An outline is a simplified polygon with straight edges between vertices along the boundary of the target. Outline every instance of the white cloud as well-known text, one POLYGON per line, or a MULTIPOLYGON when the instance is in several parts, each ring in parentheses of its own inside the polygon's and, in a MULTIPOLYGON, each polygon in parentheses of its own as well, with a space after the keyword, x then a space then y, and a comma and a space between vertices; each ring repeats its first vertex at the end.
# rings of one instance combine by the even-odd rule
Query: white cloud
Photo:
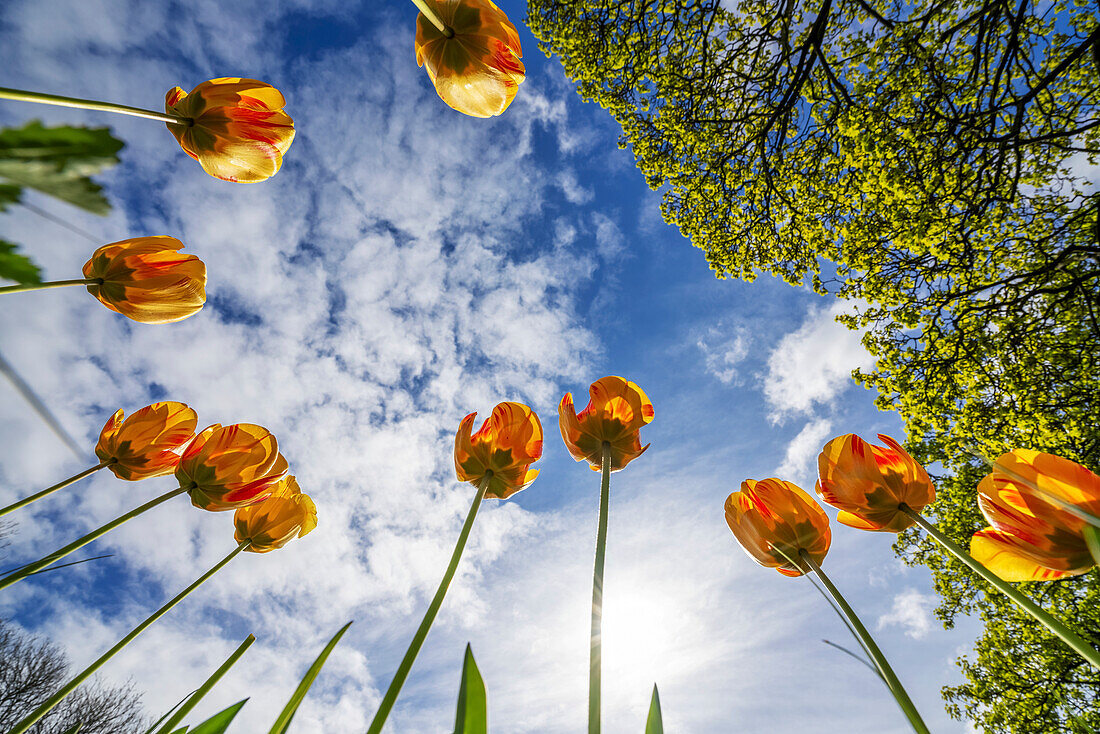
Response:
POLYGON ((557 177, 556 182, 569 203, 576 204, 584 204, 590 202, 594 196, 594 192, 590 189, 583 187, 578 181, 575 173, 571 170, 562 170, 557 177))
POLYGON ((927 636, 933 627, 932 611, 937 604, 937 597, 933 595, 923 594, 915 589, 909 588, 894 597, 892 610, 878 618, 878 630, 892 625, 901 627, 907 636, 914 639, 921 639, 927 636))
POLYGON ((621 254, 625 248, 624 237, 616 222, 605 214, 598 212, 592 212, 592 221, 596 231, 597 250, 601 258, 609 260, 621 254))
POLYGON ((826 441, 833 433, 833 422, 828 419, 818 418, 807 423, 787 446, 783 462, 775 471, 778 477, 792 481, 807 489, 811 489, 816 479, 816 459, 826 441))
POLYGON ((852 383, 850 376, 853 369, 871 369, 874 364, 873 358, 861 344, 859 333, 848 329, 835 321, 836 316, 850 310, 851 304, 838 300, 827 308, 812 308, 799 329, 784 336, 770 354, 764 382, 765 396, 771 408, 770 417, 774 423, 793 415, 809 413, 816 405, 827 405, 852 383))
POLYGON ((725 385, 740 385, 743 381, 739 366, 748 357, 751 338, 747 329, 721 322, 716 326, 710 327, 696 338, 696 346, 703 354, 706 371, 725 385))

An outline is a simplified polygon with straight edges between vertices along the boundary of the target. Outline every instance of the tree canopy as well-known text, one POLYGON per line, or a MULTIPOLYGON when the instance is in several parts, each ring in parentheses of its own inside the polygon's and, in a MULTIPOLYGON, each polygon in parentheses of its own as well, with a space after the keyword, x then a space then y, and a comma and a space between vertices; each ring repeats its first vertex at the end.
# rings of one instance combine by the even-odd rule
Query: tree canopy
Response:
MULTIPOLYGON (((931 514, 960 542, 983 525, 973 499, 981 470, 973 457, 1019 447, 1045 450, 1100 469, 1100 389, 1100 196, 1083 175, 1100 151, 1100 29, 1096 3, 1068 0, 1047 3, 949 0, 877 3, 872 0, 528 0, 529 23, 547 55, 556 55, 584 98, 598 102, 614 116, 650 187, 663 191, 662 214, 703 250, 717 276, 751 280, 763 271, 852 301, 846 324, 860 330, 877 366, 858 378, 879 392, 878 405, 902 415, 916 457, 946 467, 931 514)), ((910 532, 899 538, 899 553, 929 566, 945 602, 939 611, 948 624, 959 610, 977 611, 987 622, 974 654, 960 662, 968 684, 944 690, 952 713, 974 719, 986 732, 1084 732, 1077 720, 1099 728, 1100 679, 999 598, 981 593, 981 584, 910 532)), ((1031 590, 1100 640, 1095 608, 1100 578, 1094 573, 1031 590)))

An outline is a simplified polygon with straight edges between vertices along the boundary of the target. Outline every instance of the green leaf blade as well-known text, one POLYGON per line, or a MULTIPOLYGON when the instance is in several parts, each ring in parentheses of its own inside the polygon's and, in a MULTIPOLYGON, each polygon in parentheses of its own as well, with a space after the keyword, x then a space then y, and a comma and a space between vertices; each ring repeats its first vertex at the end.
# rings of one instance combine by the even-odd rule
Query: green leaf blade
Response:
POLYGON ((297 710, 330 654, 352 623, 350 620, 345 626, 340 629, 327 645, 308 670, 288 702, 270 730, 270 734, 285 734, 297 710))
POLYGON ((112 136, 109 129, 67 126, 45 127, 37 119, 20 128, 7 128, 0 131, 0 178, 6 180, 7 198, 3 201, 10 201, 11 190, 21 187, 31 188, 98 215, 106 215, 110 210, 110 204, 102 192, 102 187, 89 177, 119 163, 118 153, 124 145, 122 141, 112 136))
POLYGON ((16 244, 0 239, 0 279, 12 280, 20 284, 41 284, 41 272, 37 265, 27 257, 17 252, 18 248, 16 244))
POLYGON ((663 722, 658 691, 656 684, 654 684, 649 712, 646 725, 645 734, 664 734, 663 722))
POLYGON ((248 700, 247 698, 216 714, 209 719, 203 722, 191 730, 190 734, 223 734, 244 705, 248 700))
POLYGON ((455 734, 487 734, 487 697, 485 685, 474 658, 469 642, 466 647, 456 713, 455 734))

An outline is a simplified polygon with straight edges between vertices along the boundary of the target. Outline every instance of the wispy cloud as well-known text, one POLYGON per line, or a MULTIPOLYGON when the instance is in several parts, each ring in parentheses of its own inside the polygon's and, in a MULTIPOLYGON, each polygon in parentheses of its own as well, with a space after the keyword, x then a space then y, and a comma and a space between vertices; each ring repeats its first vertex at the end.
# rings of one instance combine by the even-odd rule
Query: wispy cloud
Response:
POLYGON ((707 372, 724 384, 729 385, 739 385, 743 383, 742 364, 749 355, 751 337, 747 329, 720 321, 716 326, 709 327, 695 339, 696 347, 702 352, 707 372))
POLYGON ((776 476, 790 480, 804 487, 812 487, 816 478, 817 468, 815 459, 833 430, 833 422, 828 419, 817 418, 807 423, 787 446, 783 461, 775 470, 776 476))
POLYGON ((936 605, 938 599, 934 595, 924 594, 913 588, 909 588, 894 597, 892 609, 878 618, 878 628, 882 629, 888 626, 895 625, 901 627, 907 636, 914 639, 922 639, 927 636, 933 627, 932 611, 936 605))
POLYGON ((836 322, 836 316, 852 308, 847 302, 839 301, 827 307, 810 309, 801 327, 783 337, 770 354, 764 384, 765 395, 771 408, 770 416, 773 422, 779 422, 791 416, 810 413, 815 405, 825 405, 836 398, 852 382, 850 376, 853 369, 870 369, 875 361, 862 345, 859 334, 836 322))

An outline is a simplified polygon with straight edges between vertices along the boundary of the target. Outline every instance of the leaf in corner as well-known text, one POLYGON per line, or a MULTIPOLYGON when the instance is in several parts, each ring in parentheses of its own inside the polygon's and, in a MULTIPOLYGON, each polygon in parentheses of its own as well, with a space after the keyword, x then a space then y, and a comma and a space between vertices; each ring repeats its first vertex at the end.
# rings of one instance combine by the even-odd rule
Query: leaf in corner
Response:
POLYGON ((96 214, 105 215, 110 211, 110 204, 102 193, 102 187, 89 177, 119 163, 118 153, 124 143, 111 135, 109 129, 67 126, 45 127, 38 121, 32 121, 20 128, 7 128, 0 130, 0 176, 8 185, 23 186, 34 189, 96 214))
POLYGON ((21 201, 22 187, 16 185, 0 183, 0 212, 5 211, 13 204, 17 204, 21 201))
POLYGON ((40 269, 29 258, 16 252, 19 245, 0 239, 0 279, 13 280, 20 284, 37 284, 42 283, 40 269))

